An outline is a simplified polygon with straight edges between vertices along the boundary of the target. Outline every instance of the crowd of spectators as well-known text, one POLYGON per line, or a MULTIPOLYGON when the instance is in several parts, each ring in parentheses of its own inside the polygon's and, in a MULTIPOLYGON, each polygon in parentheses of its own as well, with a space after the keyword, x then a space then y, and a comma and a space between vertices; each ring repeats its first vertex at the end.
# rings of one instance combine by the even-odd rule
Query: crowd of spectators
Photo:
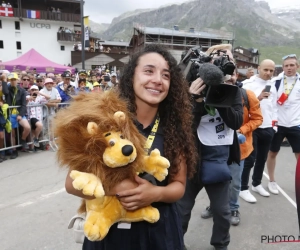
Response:
POLYGON ((46 145, 42 142, 50 140, 50 135, 47 130, 52 118, 59 109, 63 106, 68 105, 74 95, 78 95, 82 92, 102 92, 118 87, 119 71, 115 72, 110 71, 103 66, 89 71, 81 70, 76 72, 66 71, 62 74, 44 73, 35 74, 35 71, 31 72, 26 71, 10 73, 6 72, 1 73, 0 82, 0 162, 7 159, 8 154, 12 160, 18 157, 18 144, 22 151, 31 152, 41 149, 45 149, 46 145))

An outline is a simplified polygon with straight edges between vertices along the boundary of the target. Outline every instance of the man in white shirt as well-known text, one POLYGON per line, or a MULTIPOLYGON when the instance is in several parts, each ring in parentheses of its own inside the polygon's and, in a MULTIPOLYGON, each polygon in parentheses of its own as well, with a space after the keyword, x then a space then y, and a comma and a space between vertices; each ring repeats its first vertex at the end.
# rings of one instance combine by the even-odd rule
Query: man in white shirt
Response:
POLYGON ((263 60, 259 67, 259 74, 251 77, 243 82, 243 88, 253 91, 259 100, 263 118, 263 124, 253 131, 253 151, 245 160, 242 178, 240 197, 246 201, 252 203, 256 203, 256 198, 250 193, 248 184, 251 168, 254 167, 252 178, 252 191, 256 192, 263 196, 267 197, 271 195, 265 190, 261 184, 264 168, 270 146, 276 129, 277 117, 276 90, 270 79, 273 75, 275 68, 275 63, 271 60, 263 60))
POLYGON ((45 81, 44 87, 40 92, 42 95, 43 93, 47 100, 46 106, 49 108, 49 115, 51 116, 55 114, 55 108, 57 108, 59 103, 61 102, 61 97, 57 89, 53 87, 53 80, 50 78, 46 78, 45 81))
POLYGON ((280 149, 281 144, 284 138, 287 137, 297 160, 300 154, 300 74, 296 72, 299 67, 299 63, 295 54, 291 54, 283 57, 283 74, 281 74, 273 80, 276 90, 276 97, 278 112, 278 132, 274 135, 268 156, 267 165, 270 181, 268 186, 271 193, 278 194, 278 190, 274 175, 276 162, 276 157, 280 149))

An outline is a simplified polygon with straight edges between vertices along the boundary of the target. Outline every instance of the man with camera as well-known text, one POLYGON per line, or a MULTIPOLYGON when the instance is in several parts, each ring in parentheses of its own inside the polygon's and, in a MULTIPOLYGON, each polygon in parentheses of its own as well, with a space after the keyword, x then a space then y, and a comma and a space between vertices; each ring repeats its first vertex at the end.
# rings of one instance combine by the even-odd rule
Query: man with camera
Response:
MULTIPOLYGON (((252 191, 258 193, 262 196, 267 197, 271 195, 266 191, 261 184, 264 168, 268 153, 274 134, 277 129, 277 119, 276 90, 271 81, 275 68, 275 63, 271 60, 263 60, 258 68, 259 74, 252 77, 243 82, 243 88, 253 91, 259 100, 263 118, 263 124, 253 132, 253 152, 245 159, 241 185, 240 197, 250 203, 254 203, 258 200, 250 193, 248 184, 251 168, 254 167, 252 178, 252 191)), ((270 190, 272 187, 268 186, 270 190)))
POLYGON ((243 122, 243 111, 241 94, 237 87, 224 84, 225 79, 224 75, 233 74, 234 69, 233 58, 231 51, 232 47, 230 44, 221 44, 209 48, 205 55, 211 57, 202 61, 213 63, 216 67, 212 65, 207 72, 201 72, 207 63, 199 66, 199 76, 203 75, 203 79, 198 78, 191 83, 190 92, 194 98, 194 119, 193 124, 196 137, 196 145, 198 149, 200 159, 197 165, 197 172, 191 180, 187 179, 185 194, 178 204, 182 219, 182 225, 183 233, 186 233, 196 197, 204 186, 210 199, 210 206, 213 216, 214 222, 212 235, 210 243, 217 249, 225 250, 229 244, 230 240, 229 230, 230 226, 231 213, 229 205, 229 190, 231 175, 228 165, 232 162, 240 163, 240 150, 236 132, 241 126, 243 122), (207 86, 212 84, 216 78, 220 79, 218 85, 214 86, 207 86), (221 104, 217 102, 218 99, 225 101, 221 104), (206 92, 205 98, 203 98, 202 92, 206 92), (208 101, 215 99, 215 104, 208 101), (219 78, 219 70, 221 73, 221 78, 219 78), (219 95, 215 98, 214 94, 219 95))
POLYGON ((107 91, 111 89, 112 88, 109 84, 110 80, 110 76, 106 75, 104 75, 100 78, 102 78, 102 80, 100 84, 100 86, 102 89, 102 91, 107 91))
POLYGON ((43 109, 42 105, 47 103, 47 98, 49 99, 48 95, 46 99, 46 95, 40 93, 39 90, 38 86, 34 85, 30 87, 30 94, 27 98, 28 114, 31 127, 31 129, 34 135, 33 139, 33 143, 35 147, 40 147, 39 140, 39 136, 41 132, 43 129, 43 123, 42 125, 43 117, 43 109))
POLYGON ((278 131, 273 138, 267 160, 267 165, 270 181, 268 186, 271 193, 275 194, 279 194, 275 178, 275 172, 276 158, 283 140, 286 137, 291 146, 297 160, 300 154, 300 75, 296 72, 299 68, 299 63, 296 55, 293 54, 283 57, 283 73, 273 80, 272 80, 275 85, 277 106, 278 110, 278 131))
POLYGON ((75 92, 75 87, 70 83, 71 79, 71 74, 67 72, 66 72, 62 74, 63 82, 60 83, 56 88, 58 91, 61 98, 61 103, 65 103, 69 101, 70 101, 72 93, 74 96, 75 92))

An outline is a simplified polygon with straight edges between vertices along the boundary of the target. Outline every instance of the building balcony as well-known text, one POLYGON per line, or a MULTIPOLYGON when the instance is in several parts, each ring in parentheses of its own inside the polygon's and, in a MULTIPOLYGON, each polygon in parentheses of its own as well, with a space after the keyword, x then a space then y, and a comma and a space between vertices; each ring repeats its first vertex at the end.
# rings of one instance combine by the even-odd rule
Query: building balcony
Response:
MULTIPOLYGON (((36 18, 32 18, 30 19, 43 20, 47 20, 65 22, 71 22, 80 23, 80 14, 78 14, 59 12, 60 13, 50 11, 38 10, 34 10, 40 13, 38 14, 36 18)), ((14 15, 15 17, 26 18, 30 18, 30 17, 27 12, 29 10, 25 9, 22 9, 14 8, 14 15)))
POLYGON ((81 34, 72 33, 62 32, 57 32, 57 41, 64 41, 77 42, 81 42, 81 34))

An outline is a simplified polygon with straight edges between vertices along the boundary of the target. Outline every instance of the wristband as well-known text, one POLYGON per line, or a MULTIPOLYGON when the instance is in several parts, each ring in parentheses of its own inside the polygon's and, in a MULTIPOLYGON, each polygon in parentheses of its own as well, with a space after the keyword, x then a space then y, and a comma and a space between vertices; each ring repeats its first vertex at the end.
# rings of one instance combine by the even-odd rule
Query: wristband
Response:
POLYGON ((278 126, 278 121, 274 120, 272 122, 272 127, 277 126, 278 126))

